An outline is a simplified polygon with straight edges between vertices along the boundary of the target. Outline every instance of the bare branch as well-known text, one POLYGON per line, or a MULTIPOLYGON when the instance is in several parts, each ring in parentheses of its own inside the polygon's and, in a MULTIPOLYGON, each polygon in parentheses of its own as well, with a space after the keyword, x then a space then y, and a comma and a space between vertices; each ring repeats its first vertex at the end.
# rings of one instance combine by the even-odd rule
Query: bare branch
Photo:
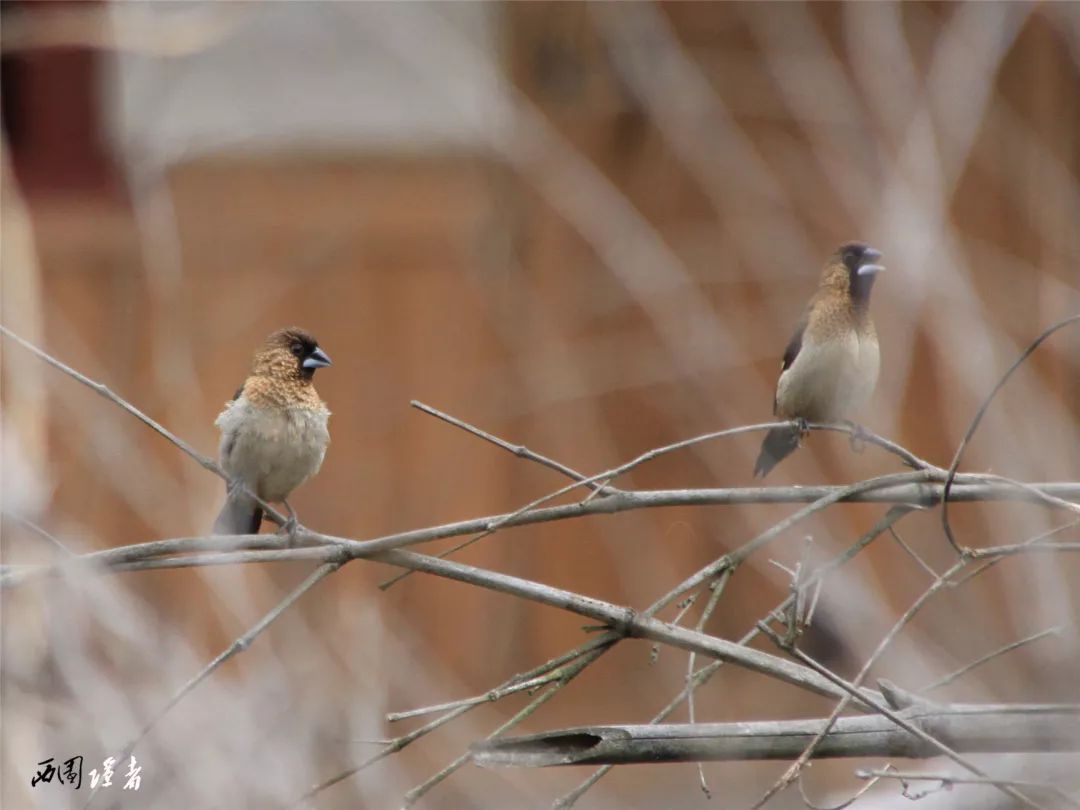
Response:
POLYGON ((925 571, 930 575, 930 577, 936 579, 938 576, 937 572, 928 564, 906 543, 895 529, 895 527, 890 527, 889 531, 892 537, 903 550, 925 571))
MULTIPOLYGON (((856 687, 862 683, 870 669, 903 628, 932 596, 945 587, 950 577, 961 570, 967 563, 963 557, 943 575, 939 576, 935 581, 912 605, 900 618, 880 642, 856 675, 852 682, 856 687)), ((788 786, 798 775, 827 735, 831 726, 850 703, 852 698, 846 695, 837 705, 830 716, 829 721, 822 730, 785 772, 765 793, 755 805, 755 809, 761 807, 774 795, 788 786)), ((777 643, 782 645, 782 641, 763 623, 759 623, 759 627, 777 643)), ((788 651, 801 658, 806 658, 805 654, 789 646, 788 651)), ((834 682, 840 679, 830 672, 827 676, 834 682)), ((815 668, 820 672, 821 666, 815 663, 815 668)))
MULTIPOLYGON (((816 569, 805 587, 814 586, 832 571, 848 562, 890 526, 911 511, 910 507, 894 506, 865 534, 851 547, 816 569)), ((696 673, 688 684, 664 707, 650 720, 650 724, 662 723, 689 697, 690 692, 707 682, 723 665, 724 661, 715 661, 696 673)), ((603 765, 577 787, 554 802, 556 808, 569 808, 611 770, 612 765, 603 765)), ((762 633, 758 623, 739 639, 738 644, 748 644, 762 633)), ((772 610, 769 615, 779 617, 794 601, 794 596, 790 595, 772 610)))
POLYGON ((466 422, 419 401, 414 400, 409 403, 415 408, 448 423, 497 446, 521 458, 530 460, 556 471, 573 480, 583 483, 593 490, 610 491, 594 482, 586 480, 586 476, 558 462, 529 449, 523 445, 515 445, 466 422))
MULTIPOLYGON (((974 774, 983 777, 988 776, 984 771, 962 756, 951 746, 942 741, 938 737, 909 722, 898 713, 880 704, 872 705, 858 692, 860 677, 849 683, 833 673, 797 648, 792 647, 790 651, 796 658, 848 692, 848 697, 838 705, 843 706, 852 699, 870 706, 901 728, 913 735, 936 751, 936 755, 944 755, 974 774)), ((836 711, 821 732, 803 753, 816 753, 837 721, 836 711)), ((1008 786, 997 786, 1004 793, 1024 805, 1031 807, 1041 807, 1035 802, 1008 786)), ((1032 740, 1024 750, 1041 750, 1046 744, 1045 740, 1039 742, 1032 740)), ((882 651, 890 639, 891 633, 881 643, 875 653, 882 651)), ((777 642, 782 639, 766 627, 765 632, 777 642)), ((1069 734, 1076 735, 1076 723, 1071 723, 1072 729, 1069 734)), ((858 676, 864 676, 867 668, 863 667, 858 676)), ((796 774, 802 769, 794 767, 796 774)), ((1062 711, 1060 706, 1053 711, 1062 711)), ((801 755, 796 765, 803 759, 801 755)), ((785 777, 792 772, 790 768, 785 777)))
POLYGON ((1056 323, 1044 330, 1021 354, 1000 378, 978 409, 957 449, 948 471, 943 493, 942 524, 947 539, 957 553, 962 554, 963 550, 954 536, 948 517, 948 502, 963 452, 979 425, 994 398, 1011 376, 1044 341, 1060 329, 1074 322, 1080 322, 1080 314, 1075 314, 1056 323))
MULTIPOLYGON (((543 767, 594 764, 767 760, 795 759, 829 721, 822 719, 716 723, 583 726, 526 736, 479 742, 472 746, 474 762, 484 766, 543 767)), ((896 716, 956 751, 978 753, 1080 751, 1080 705, 1000 705, 956 704, 899 712, 896 716)), ((815 753, 815 758, 883 757, 930 758, 942 755, 938 745, 914 737, 886 716, 868 715, 838 718, 815 753)))
MULTIPOLYGON (((845 486, 798 486, 792 487, 621 491, 613 495, 592 501, 496 515, 392 534, 370 540, 360 541, 299 529, 295 541, 310 545, 332 545, 349 549, 351 559, 374 559, 384 551, 481 531, 490 526, 518 526, 647 508, 764 503, 811 503, 726 558, 727 562, 702 571, 676 588, 680 594, 718 575, 724 564, 738 564, 761 546, 806 517, 836 502, 878 502, 914 506, 937 504, 944 486, 936 472, 919 471, 881 476, 845 486)), ((32 578, 57 573, 65 566, 91 561, 109 566, 120 560, 145 559, 142 544, 108 549, 79 556, 76 560, 10 572, 0 578, 0 588, 22 584, 32 578)), ((1006 483, 985 481, 985 476, 965 474, 963 483, 955 483, 949 498, 955 501, 1027 500, 1033 496, 1006 483)), ((267 544, 253 547, 280 547, 287 539, 263 535, 187 538, 208 544, 242 542, 267 544)), ((1065 482, 1027 485, 1053 497, 1080 500, 1080 483, 1065 482)), ((995 552, 972 550, 971 556, 993 556, 995 552)), ((157 543, 177 543, 181 541, 170 540, 157 543)))

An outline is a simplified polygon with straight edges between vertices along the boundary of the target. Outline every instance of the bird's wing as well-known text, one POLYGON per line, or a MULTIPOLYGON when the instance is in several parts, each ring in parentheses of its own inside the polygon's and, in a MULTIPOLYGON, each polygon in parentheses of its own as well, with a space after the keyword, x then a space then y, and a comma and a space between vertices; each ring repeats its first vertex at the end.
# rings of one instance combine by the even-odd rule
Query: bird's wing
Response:
POLYGON ((781 372, 786 371, 793 363, 800 351, 802 346, 803 337, 807 324, 808 318, 804 316, 800 321, 786 348, 783 356, 781 372))
MULTIPOLYGON (((226 429, 221 420, 243 393, 244 388, 243 384, 235 393, 231 400, 227 403, 225 411, 219 416, 215 423, 222 429, 222 438, 219 455, 221 464, 227 466, 229 462, 229 458, 235 445, 236 439, 236 433, 235 429, 226 429)), ((228 481, 226 484, 228 490, 228 481)))
MULTIPOLYGON (((807 312, 800 320, 785 350, 782 361, 781 375, 793 364, 802 347, 803 338, 809 318, 807 312)), ((776 415, 777 411, 777 402, 774 396, 774 403, 773 414, 776 415)))

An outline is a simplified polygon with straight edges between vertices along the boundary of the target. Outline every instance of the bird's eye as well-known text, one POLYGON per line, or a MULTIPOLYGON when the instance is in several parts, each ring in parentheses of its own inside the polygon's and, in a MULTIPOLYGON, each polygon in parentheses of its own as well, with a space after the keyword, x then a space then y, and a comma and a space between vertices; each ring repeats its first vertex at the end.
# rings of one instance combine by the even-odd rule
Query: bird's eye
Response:
POLYGON ((291 346, 291 352, 297 357, 301 357, 303 353, 303 345, 298 342, 294 342, 291 346))

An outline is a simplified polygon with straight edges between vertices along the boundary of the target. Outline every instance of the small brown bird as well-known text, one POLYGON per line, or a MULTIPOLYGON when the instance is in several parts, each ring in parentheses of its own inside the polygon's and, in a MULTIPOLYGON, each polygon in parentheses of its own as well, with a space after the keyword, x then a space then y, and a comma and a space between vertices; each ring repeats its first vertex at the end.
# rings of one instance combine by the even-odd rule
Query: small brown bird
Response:
POLYGON ((264 510, 242 487, 247 488, 265 502, 283 502, 290 515, 286 530, 291 531, 296 527, 295 516, 286 499, 292 491, 319 470, 329 443, 328 420, 330 413, 320 398, 312 382, 316 369, 331 365, 331 360, 310 334, 298 327, 280 329, 270 335, 254 357, 249 376, 215 421, 221 431, 220 464, 230 479, 226 501, 214 524, 214 534, 256 534, 261 525, 264 510))
MULTIPOLYGON (((869 298, 876 275, 885 269, 878 262, 882 253, 864 244, 854 242, 843 245, 830 257, 823 270, 819 284, 784 353, 772 411, 778 418, 810 422, 831 422, 847 418, 865 402, 873 392, 879 372, 880 357, 877 336, 869 311, 869 298)), ((785 427, 771 429, 765 437, 753 474, 763 477, 780 461, 796 449, 804 431, 785 427)))

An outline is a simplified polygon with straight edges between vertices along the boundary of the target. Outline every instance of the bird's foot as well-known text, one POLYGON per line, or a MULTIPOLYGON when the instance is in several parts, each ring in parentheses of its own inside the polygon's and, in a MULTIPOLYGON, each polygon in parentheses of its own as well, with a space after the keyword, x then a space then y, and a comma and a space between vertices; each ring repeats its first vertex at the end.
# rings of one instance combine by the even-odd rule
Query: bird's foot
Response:
POLYGON ((297 532, 300 525, 294 511, 287 501, 283 501, 288 513, 288 517, 277 533, 288 537, 288 546, 291 548, 297 546, 297 532))
POLYGON ((799 417, 795 420, 796 424, 796 431, 800 442, 810 433, 808 422, 805 418, 799 417))
POLYGON ((851 430, 849 441, 852 452, 859 454, 864 452, 868 439, 868 433, 858 424, 851 420, 845 420, 844 424, 848 425, 851 430))
POLYGON ((297 533, 299 528, 299 524, 294 515, 290 516, 278 531, 278 534, 287 538, 287 547, 292 548, 297 547, 297 533))

